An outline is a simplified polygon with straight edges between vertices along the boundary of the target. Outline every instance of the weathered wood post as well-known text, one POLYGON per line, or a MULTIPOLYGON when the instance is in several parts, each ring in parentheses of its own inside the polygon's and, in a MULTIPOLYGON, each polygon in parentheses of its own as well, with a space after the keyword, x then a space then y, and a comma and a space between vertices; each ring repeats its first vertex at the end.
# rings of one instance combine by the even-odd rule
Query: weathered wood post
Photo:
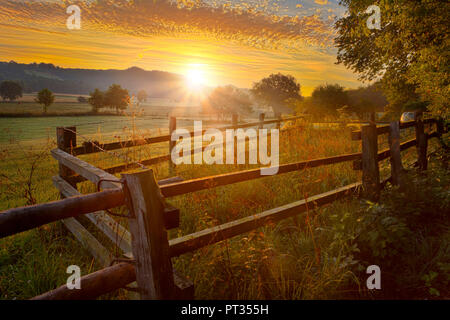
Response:
POLYGON ((436 127, 437 133, 439 137, 443 137, 442 136, 444 132, 444 122, 443 118, 439 118, 436 122, 436 127))
MULTIPOLYGON (((237 146, 238 142, 237 137, 238 136, 234 135, 234 163, 237 164, 237 156, 238 148, 237 146)), ((233 115, 232 113, 232 125, 234 128, 234 130, 237 130, 238 120, 238 114, 234 113, 233 115)))
MULTIPOLYGON (((172 134, 176 129, 176 117, 171 116, 169 119, 169 135, 172 136, 172 134)), ((170 158, 169 161, 169 174, 172 175, 174 174, 175 165, 170 158)), ((169 144, 169 156, 171 156, 173 148, 175 147, 176 141, 172 141, 172 140, 170 137, 169 144)))
POLYGON ((282 116, 281 112, 277 112, 276 111, 275 116, 279 121, 280 119, 280 121, 276 123, 276 128, 279 129, 280 129, 281 125, 281 120, 282 116))
MULTIPOLYGON (((263 129, 264 128, 265 114, 266 113, 260 113, 259 115, 259 119, 260 125, 259 123, 258 129, 263 129)), ((259 130, 257 132, 257 138, 258 140, 257 141, 259 147, 260 136, 259 133, 259 130)))
POLYGON ((400 128, 398 120, 395 122, 391 122, 390 124, 388 142, 389 140, 390 156, 391 171, 392 183, 394 185, 398 185, 403 188, 403 170, 400 151, 400 128))
POLYGON ((420 113, 416 113, 415 120, 416 122, 415 127, 417 144, 418 162, 418 166, 420 171, 428 170, 427 169, 427 146, 428 144, 427 137, 424 130, 424 124, 422 118, 422 114, 420 113))
POLYGON ((260 124, 259 125, 259 129, 263 129, 264 125, 265 115, 265 113, 260 113, 259 116, 259 120, 260 124))
POLYGON ((132 250, 135 261, 136 278, 140 293, 141 299, 147 300, 148 299, 156 300, 165 299, 173 299, 175 294, 175 290, 173 270, 169 252, 169 246, 166 228, 164 222, 164 202, 160 190, 156 181, 152 169, 135 173, 122 175, 126 184, 124 188, 127 206, 130 214, 132 216, 129 220, 129 226, 132 237, 132 250))
POLYGON ((380 179, 378 161, 378 138, 376 125, 373 123, 369 125, 362 126, 361 130, 362 144, 362 166, 363 174, 362 172, 363 195, 364 198, 374 201, 378 201, 380 193, 380 179))
MULTIPOLYGON (((62 150, 68 153, 71 153, 71 149, 76 147, 77 144, 76 139, 76 127, 74 126, 72 127, 57 127, 56 131, 57 137, 57 147, 62 150)), ((70 169, 60 163, 59 164, 59 175, 71 185, 76 189, 76 183, 69 181, 68 177, 76 174, 70 169)))

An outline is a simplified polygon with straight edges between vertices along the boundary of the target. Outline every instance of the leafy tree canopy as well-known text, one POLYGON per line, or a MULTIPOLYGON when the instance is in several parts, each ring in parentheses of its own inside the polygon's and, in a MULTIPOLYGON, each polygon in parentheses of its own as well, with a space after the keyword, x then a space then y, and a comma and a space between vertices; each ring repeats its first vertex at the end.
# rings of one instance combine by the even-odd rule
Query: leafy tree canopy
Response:
POLYGON ((436 115, 440 115, 448 118, 449 114, 448 102, 450 93, 449 82, 450 55, 448 25, 450 18, 450 2, 435 0, 422 0, 418 1, 402 0, 341 0, 340 3, 348 8, 348 14, 336 22, 338 35, 335 41, 338 48, 338 61, 359 74, 362 80, 369 80, 380 79, 391 108, 400 113, 406 104, 415 101, 429 101, 429 109, 436 115), (381 30, 369 29, 366 24, 368 14, 364 13, 369 6, 375 4, 381 8, 381 30))
POLYGON ((303 100, 300 91, 301 87, 293 76, 289 75, 284 75, 279 73, 277 74, 272 74, 268 77, 264 78, 258 82, 254 83, 251 90, 254 96, 261 102, 266 105, 271 107, 275 113, 281 113, 283 112, 288 113, 292 111, 290 107, 292 100, 303 100))
POLYGON ((0 87, 0 96, 5 100, 9 99, 7 100, 13 101, 22 96, 23 87, 18 83, 13 81, 4 80, 6 81, 1 82, 0 87))
POLYGON ((129 95, 128 90, 124 89, 119 85, 118 84, 114 84, 109 87, 105 94, 105 105, 111 108, 115 108, 118 113, 119 111, 120 110, 124 110, 128 106, 130 99, 129 95))

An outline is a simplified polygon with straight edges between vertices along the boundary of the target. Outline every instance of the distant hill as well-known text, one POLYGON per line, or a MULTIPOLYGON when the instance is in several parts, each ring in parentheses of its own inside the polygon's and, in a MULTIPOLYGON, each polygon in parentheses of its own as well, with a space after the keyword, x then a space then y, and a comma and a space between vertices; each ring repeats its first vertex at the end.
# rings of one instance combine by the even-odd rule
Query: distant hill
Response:
POLYGON ((106 90, 111 84, 116 83, 127 89, 132 93, 135 93, 142 89, 146 91, 150 97, 161 98, 168 98, 176 100, 180 99, 185 95, 184 88, 184 80, 183 76, 172 73, 160 71, 148 71, 135 67, 124 70, 113 70, 77 69, 63 68, 50 64, 40 63, 22 64, 12 61, 10 62, 0 62, 0 81, 5 80, 14 80, 20 82, 23 86, 26 93, 39 91, 44 88, 47 88, 54 92, 60 93, 77 94, 88 94, 96 88, 102 90, 106 90))

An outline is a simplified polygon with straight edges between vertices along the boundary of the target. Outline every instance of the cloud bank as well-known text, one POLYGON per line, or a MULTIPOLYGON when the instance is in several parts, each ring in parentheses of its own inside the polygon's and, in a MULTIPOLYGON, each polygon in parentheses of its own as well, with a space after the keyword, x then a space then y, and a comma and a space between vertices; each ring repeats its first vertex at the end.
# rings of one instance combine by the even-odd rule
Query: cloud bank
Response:
POLYGON ((66 8, 73 3, 81 7, 82 28, 94 32, 110 32, 144 38, 149 38, 161 36, 168 36, 188 39, 225 40, 257 48, 263 48, 293 50, 302 49, 305 45, 318 46, 332 46, 333 29, 330 21, 322 20, 316 15, 302 16, 275 13, 279 8, 268 1, 260 2, 262 4, 205 2, 198 0, 179 0, 175 1, 163 0, 141 0, 129 1, 109 0, 87 1, 23 1, 3 0, 0 4, 0 23, 18 27, 38 29, 49 31, 63 30, 67 19, 66 8))

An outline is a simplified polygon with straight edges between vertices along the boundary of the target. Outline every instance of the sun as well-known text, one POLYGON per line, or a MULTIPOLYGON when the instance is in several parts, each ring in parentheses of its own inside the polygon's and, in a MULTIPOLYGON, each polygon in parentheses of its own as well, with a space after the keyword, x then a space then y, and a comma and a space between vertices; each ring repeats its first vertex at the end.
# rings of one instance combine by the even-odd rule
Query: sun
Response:
POLYGON ((186 75, 186 82, 187 86, 189 89, 194 91, 200 89, 206 82, 205 72, 202 65, 191 65, 187 68, 186 75))

